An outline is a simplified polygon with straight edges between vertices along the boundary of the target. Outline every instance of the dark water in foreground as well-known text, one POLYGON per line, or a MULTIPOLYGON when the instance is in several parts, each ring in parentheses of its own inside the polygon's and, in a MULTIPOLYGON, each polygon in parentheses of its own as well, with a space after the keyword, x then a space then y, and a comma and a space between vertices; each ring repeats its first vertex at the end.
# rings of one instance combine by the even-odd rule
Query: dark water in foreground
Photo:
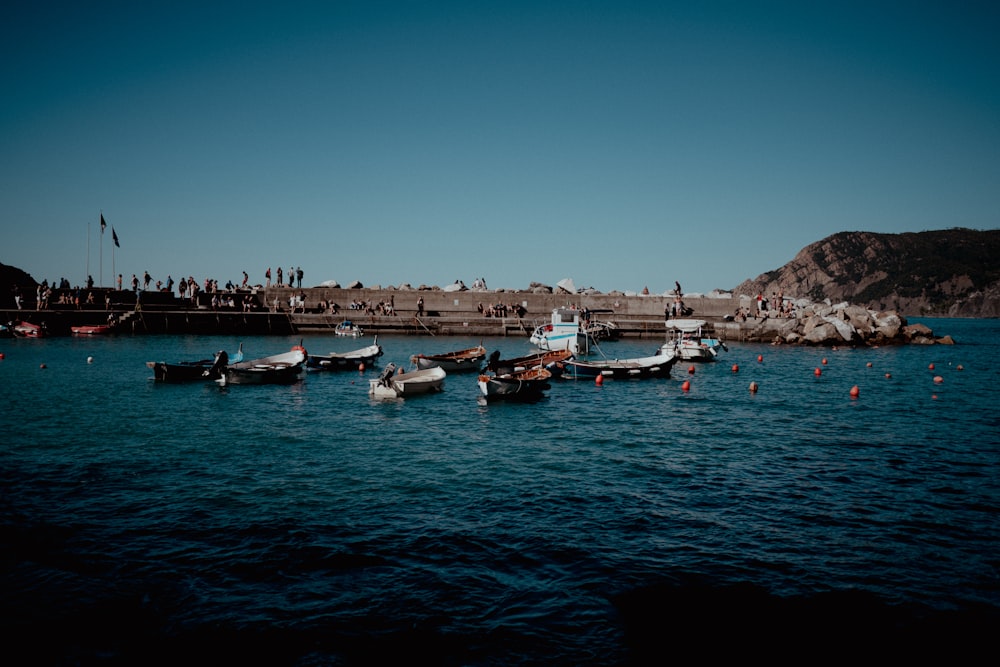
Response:
MULTIPOLYGON (((175 664, 187 660, 265 664, 660 664, 681 656, 814 659, 879 650, 893 656, 942 651, 954 658, 995 638, 1000 608, 1000 321, 925 320, 939 334, 952 334, 960 345, 851 350, 735 345, 715 365, 677 366, 670 380, 558 382, 539 404, 478 404, 475 376, 450 375, 444 393, 389 403, 368 398, 366 378, 376 373, 311 373, 293 387, 155 385, 145 361, 198 359, 242 343, 249 357, 284 352, 300 339, 160 337, 0 341, 0 485, 0 548, 6 657, 28 653, 22 664, 175 664)), ((465 348, 478 338, 380 338, 387 354, 379 362, 407 365, 410 354, 465 348)), ((315 354, 355 349, 369 340, 313 336, 303 342, 315 354)), ((605 343, 608 356, 645 356, 657 346, 654 340, 605 343)), ((529 351, 527 339, 485 339, 484 344, 511 357, 529 351)))

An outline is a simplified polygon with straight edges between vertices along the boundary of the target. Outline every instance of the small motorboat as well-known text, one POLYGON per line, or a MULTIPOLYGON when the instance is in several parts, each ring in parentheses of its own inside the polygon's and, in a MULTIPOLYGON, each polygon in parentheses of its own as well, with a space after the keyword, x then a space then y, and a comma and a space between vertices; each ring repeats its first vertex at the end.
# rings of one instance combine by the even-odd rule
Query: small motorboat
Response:
POLYGON ((411 357, 410 361, 419 369, 425 369, 440 367, 449 373, 479 371, 486 356, 486 350, 484 346, 478 346, 456 351, 430 355, 418 354, 411 357))
POLYGON ((217 382, 222 385, 235 384, 290 384, 300 380, 304 363, 308 356, 305 348, 300 345, 296 345, 288 352, 227 365, 217 382))
POLYGON ((350 320, 345 320, 338 324, 335 329, 335 333, 339 336, 359 337, 364 335, 363 329, 359 326, 350 320))
POLYGON ((107 324, 103 324, 101 325, 88 325, 72 326, 70 329, 72 334, 77 335, 106 335, 111 334, 114 330, 113 325, 107 324))
POLYGON ((671 351, 647 357, 620 359, 607 359, 587 361, 575 358, 563 362, 564 369, 563 376, 573 379, 604 377, 609 377, 614 379, 668 377, 674 364, 678 361, 678 357, 671 351))
POLYGON ((176 383, 216 381, 220 379, 229 361, 229 357, 225 351, 220 351, 211 359, 205 359, 193 361, 170 363, 166 362, 146 362, 147 367, 151 368, 154 373, 154 380, 160 382, 176 383))
POLYGON ((563 368, 562 363, 574 356, 570 350, 558 350, 540 351, 524 356, 507 359, 501 359, 499 350, 493 352, 482 370, 491 372, 500 375, 526 369, 542 367, 548 370, 554 378, 560 376, 563 368))
POLYGON ((480 374, 478 378, 478 385, 483 397, 487 402, 500 400, 509 401, 534 401, 540 399, 551 386, 549 381, 552 377, 552 373, 544 367, 532 367, 501 374, 480 374))
POLYGON ((48 331, 47 326, 43 323, 39 325, 26 321, 19 321, 14 323, 12 329, 15 337, 32 338, 43 338, 48 336, 48 331))
POLYGON ((367 368, 373 366, 378 358, 383 355, 383 350, 376 337, 373 344, 356 350, 342 353, 331 353, 327 355, 309 355, 306 362, 306 368, 310 370, 359 370, 362 365, 367 368))
POLYGON ((672 351, 678 356, 679 360, 708 362, 716 361, 719 349, 728 349, 721 340, 705 335, 704 330, 707 321, 696 319, 670 319, 666 321, 667 328, 676 332, 673 338, 665 342, 660 348, 660 353, 666 353, 672 351))
POLYGON ((373 396, 381 398, 404 398, 424 394, 443 391, 443 386, 447 373, 442 367, 434 367, 396 374, 396 365, 391 363, 385 367, 379 378, 370 380, 369 393, 373 396))

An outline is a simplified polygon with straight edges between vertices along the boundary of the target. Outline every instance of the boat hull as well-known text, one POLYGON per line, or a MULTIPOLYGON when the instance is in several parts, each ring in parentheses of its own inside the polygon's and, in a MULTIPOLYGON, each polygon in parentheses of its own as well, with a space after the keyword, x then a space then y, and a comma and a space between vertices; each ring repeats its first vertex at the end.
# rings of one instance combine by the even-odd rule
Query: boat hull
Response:
POLYGON ((114 328, 109 325, 85 325, 83 326, 74 326, 70 329, 72 334, 77 335, 106 335, 111 334, 114 328))
POLYGON ((437 367, 442 369, 447 373, 478 372, 486 358, 486 349, 481 346, 474 348, 441 355, 426 355, 420 354, 412 356, 410 360, 418 370, 425 370, 437 367))
POLYGON ((173 383, 204 382, 218 380, 221 376, 219 369, 214 369, 215 360, 201 360, 203 361, 170 363, 164 362, 147 362, 147 366, 154 371, 154 381, 173 383))
POLYGON ((571 379, 592 379, 600 376, 615 379, 633 379, 669 377, 673 366, 678 360, 677 356, 662 354, 651 357, 592 361, 573 359, 563 362, 564 369, 563 377, 571 379))
POLYGON ((478 386, 483 397, 487 401, 534 401, 543 397, 545 391, 551 387, 549 381, 552 376, 551 372, 543 368, 532 368, 512 373, 499 375, 481 374, 478 379, 478 386))
POLYGON ((306 350, 300 346, 294 346, 291 351, 258 359, 228 365, 219 380, 219 384, 245 384, 250 385, 273 384, 291 384, 300 380, 305 361, 308 357, 306 350))
POLYGON ((224 375, 224 384, 253 385, 276 384, 293 384, 301 379, 302 364, 291 364, 287 365, 275 364, 268 364, 245 368, 226 368, 224 375))
POLYGON ((366 368, 373 366, 379 357, 383 356, 383 351, 380 345, 375 344, 355 351, 340 354, 334 353, 325 356, 321 355, 309 355, 306 364, 308 370, 328 370, 332 371, 359 370, 363 364, 366 368))
POLYGON ((403 398, 443 391, 444 381, 447 375, 446 371, 438 366, 433 368, 418 370, 391 376, 369 380, 369 395, 381 398, 403 398))

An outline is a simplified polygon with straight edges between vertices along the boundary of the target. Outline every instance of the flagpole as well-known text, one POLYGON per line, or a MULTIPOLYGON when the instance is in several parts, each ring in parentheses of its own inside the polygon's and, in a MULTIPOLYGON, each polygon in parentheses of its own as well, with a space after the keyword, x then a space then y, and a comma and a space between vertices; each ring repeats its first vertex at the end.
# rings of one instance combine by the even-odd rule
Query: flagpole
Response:
POLYGON ((89 256, 90 248, 90 236, 89 232, 90 228, 90 224, 88 221, 87 228, 87 252, 86 271, 86 275, 89 276, 90 274, 89 266, 90 254, 89 256))
MULTIPOLYGON (((99 252, 100 262, 99 267, 100 272, 99 279, 99 284, 103 289, 103 240, 104 226, 102 223, 101 227, 101 231, 99 239, 99 252)), ((103 222, 103 214, 101 214, 101 219, 103 222)))

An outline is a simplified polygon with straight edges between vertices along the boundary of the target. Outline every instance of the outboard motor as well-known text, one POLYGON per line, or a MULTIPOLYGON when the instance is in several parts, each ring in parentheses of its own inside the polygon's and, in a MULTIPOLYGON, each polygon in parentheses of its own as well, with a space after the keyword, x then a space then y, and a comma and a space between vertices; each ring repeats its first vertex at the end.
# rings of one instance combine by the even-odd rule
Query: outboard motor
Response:
POLYGON ((211 379, 217 379, 223 376, 224 373, 228 364, 228 354, 223 350, 216 355, 216 361, 211 368, 204 373, 205 376, 211 379))
POLYGON ((395 364, 391 363, 386 365, 379 378, 379 385, 384 386, 389 386, 392 377, 394 373, 396 368, 395 364))
POLYGON ((495 350, 490 356, 486 366, 487 370, 497 373, 498 371, 498 363, 502 354, 499 350, 495 350))

